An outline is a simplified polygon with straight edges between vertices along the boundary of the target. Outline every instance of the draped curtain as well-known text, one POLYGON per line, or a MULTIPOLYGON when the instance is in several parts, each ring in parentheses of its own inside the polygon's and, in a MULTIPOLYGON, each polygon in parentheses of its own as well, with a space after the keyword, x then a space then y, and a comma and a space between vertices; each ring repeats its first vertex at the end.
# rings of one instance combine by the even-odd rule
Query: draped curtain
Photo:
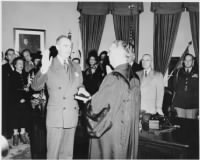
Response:
POLYGON ((93 49, 97 50, 98 51, 100 44, 104 27, 105 23, 106 15, 109 11, 109 3, 105 2, 79 2, 77 8, 77 10, 81 13, 79 21, 80 28, 81 34, 82 43, 82 47, 84 58, 84 69, 86 66, 86 60, 88 57, 88 52, 93 49))
POLYGON ((127 42, 129 42, 129 33, 130 35, 129 31, 130 21, 131 16, 127 16, 113 15, 114 26, 115 34, 117 40, 123 40, 127 42))
POLYGON ((134 44, 135 53, 136 57, 136 61, 138 60, 138 56, 139 38, 139 15, 128 16, 118 15, 113 15, 114 26, 115 34, 117 40, 123 40, 127 42, 131 42, 133 38, 134 44), (133 26, 132 31, 130 30, 131 26, 130 28, 131 25, 133 26), (131 24, 132 22, 134 24, 131 24))
POLYGON ((115 34, 117 40, 123 40, 127 42, 132 42, 133 39, 134 43, 134 46, 136 58, 136 62, 138 58, 139 37, 139 12, 140 14, 143 10, 143 3, 136 2, 138 3, 132 2, 126 2, 122 4, 122 3, 113 2, 111 5, 111 11, 113 15, 114 26, 115 34))
POLYGON ((194 49, 197 60, 199 63, 199 3, 185 3, 185 8, 189 11, 190 23, 192 37, 194 49))
POLYGON ((154 35, 153 48, 154 62, 154 66, 155 70, 159 71, 164 75, 168 67, 176 38, 180 20, 182 8, 182 3, 159 3, 155 2, 151 4, 151 9, 154 13, 154 35))
MULTIPOLYGON (((82 47, 84 55, 84 61, 85 63, 86 61, 86 60, 88 57, 88 52, 93 49, 95 49, 98 51, 100 44, 104 27, 105 23, 106 15, 89 15, 81 14, 80 19, 80 26, 82 42, 82 47)), ((84 62, 84 68, 85 66, 85 64, 84 62)))

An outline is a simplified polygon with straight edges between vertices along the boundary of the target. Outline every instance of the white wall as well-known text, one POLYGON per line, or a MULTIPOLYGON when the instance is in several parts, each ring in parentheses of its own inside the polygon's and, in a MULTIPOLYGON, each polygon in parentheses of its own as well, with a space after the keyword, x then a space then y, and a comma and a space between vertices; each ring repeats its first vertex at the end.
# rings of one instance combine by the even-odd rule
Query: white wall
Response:
POLYGON ((3 36, 2 41, 3 45, 2 48, 4 52, 8 47, 14 48, 14 40, 13 28, 23 28, 42 29, 46 30, 46 48, 54 44, 57 37, 62 34, 67 34, 70 30, 72 33, 72 39, 76 49, 79 42, 78 39, 80 38, 79 31, 78 18, 80 14, 76 9, 78 4, 75 2, 18 2, 2 2, 2 34, 3 36))
MULTIPOLYGON (((25 28, 46 29, 46 48, 54 44, 55 44, 55 38, 61 34, 67 34, 70 30, 72 33, 72 38, 74 45, 75 50, 81 47, 80 33, 78 21, 79 13, 76 9, 77 9, 77 2, 2 2, 2 50, 5 51, 8 47, 14 48, 13 31, 13 27, 21 28, 25 28)), ((145 52, 153 55, 153 14, 150 10, 150 2, 144 2, 144 12, 141 13, 140 18, 139 48, 139 60, 145 52)), ((188 12, 183 12, 182 14, 178 32, 176 41, 174 47, 172 56, 180 56, 183 52, 186 47, 188 42, 192 40, 190 28, 189 16, 188 12)), ((112 42, 115 38, 112 14, 108 14, 106 18, 105 26, 99 50, 100 53, 103 50, 107 50, 112 42)), ((193 45, 190 49, 190 53, 194 54, 193 45)))

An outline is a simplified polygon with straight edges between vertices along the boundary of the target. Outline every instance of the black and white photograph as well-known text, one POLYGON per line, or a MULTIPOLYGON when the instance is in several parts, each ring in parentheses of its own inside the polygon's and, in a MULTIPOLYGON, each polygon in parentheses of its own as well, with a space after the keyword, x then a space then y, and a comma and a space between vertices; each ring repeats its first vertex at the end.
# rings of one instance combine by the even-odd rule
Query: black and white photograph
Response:
POLYGON ((30 53, 37 53, 39 51, 44 50, 45 42, 45 30, 31 29, 14 28, 14 32, 15 50, 18 51, 20 54, 24 49, 28 49, 32 52, 30 53))
POLYGON ((13 1, 1 0, 2 21, 1 40, 1 87, 2 91, 0 115, 1 133, 0 139, 1 145, 1 155, 2 159, 120 159, 200 159, 199 152, 199 44, 199 0, 177 1, 124 0, 105 1, 49 0, 13 1))

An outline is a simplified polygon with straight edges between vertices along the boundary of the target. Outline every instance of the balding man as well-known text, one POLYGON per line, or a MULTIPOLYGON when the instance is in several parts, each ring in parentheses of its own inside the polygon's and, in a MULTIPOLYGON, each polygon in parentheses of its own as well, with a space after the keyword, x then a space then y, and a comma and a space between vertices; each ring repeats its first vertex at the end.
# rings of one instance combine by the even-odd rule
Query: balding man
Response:
POLYGON ((62 35, 57 38, 56 43, 56 48, 58 52, 57 56, 49 59, 49 51, 47 50, 43 55, 42 62, 42 66, 40 70, 35 77, 32 83, 31 87, 35 90, 41 90, 44 86, 45 82, 46 83, 49 95, 47 110, 46 127, 47 125, 47 159, 72 159, 73 153, 74 135, 78 120, 78 113, 79 109, 77 101, 74 99, 74 95, 78 92, 89 96, 89 95, 82 86, 82 74, 80 66, 69 59, 71 52, 72 42, 66 35, 62 35))
POLYGON ((148 54, 144 54, 142 58, 142 64, 143 70, 138 72, 137 73, 140 79, 141 83, 141 110, 146 112, 147 113, 155 114, 157 112, 163 115, 162 108, 163 99, 164 93, 164 82, 163 75, 159 72, 156 71, 152 69, 152 56, 148 54))

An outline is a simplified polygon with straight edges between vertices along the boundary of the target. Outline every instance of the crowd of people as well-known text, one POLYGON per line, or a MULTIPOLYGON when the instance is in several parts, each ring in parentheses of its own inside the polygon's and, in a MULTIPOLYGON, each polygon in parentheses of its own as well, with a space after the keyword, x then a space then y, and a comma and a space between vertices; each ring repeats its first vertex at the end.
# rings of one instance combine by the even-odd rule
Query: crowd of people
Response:
MULTIPOLYGON (((42 53, 31 53, 29 49, 24 49, 20 55, 16 55, 14 49, 8 49, 5 53, 5 57, 6 63, 2 65, 2 123, 3 121, 2 133, 7 139, 13 138, 13 145, 18 145, 20 140, 23 143, 31 143, 31 148, 32 158, 39 158, 72 159, 75 133, 79 120, 87 128, 88 118, 87 114, 95 115, 96 120, 94 120, 99 130, 93 129, 93 135, 101 135, 97 137, 90 137, 88 158, 100 159, 105 158, 109 159, 113 158, 122 159, 137 158, 139 127, 139 121, 141 113, 159 114, 163 116, 163 100, 165 91, 163 75, 159 72, 155 71, 152 66, 152 56, 149 54, 143 54, 140 65, 136 63, 134 49, 133 45, 120 40, 117 40, 112 43, 108 51, 102 51, 99 55, 96 50, 89 51, 87 61, 87 68, 81 72, 80 62, 79 58, 70 58, 72 47, 72 42, 67 36, 61 35, 56 40, 56 44, 53 49, 56 54, 52 56, 52 48, 47 50, 42 53), (74 95, 83 95, 90 98, 82 102, 75 100, 74 95), (37 137, 38 132, 46 137, 46 140, 39 140, 37 137), (105 119, 106 124, 102 125, 105 119)), ((194 63, 194 57, 189 53, 185 55, 182 68, 177 70, 175 73, 172 104, 168 110, 173 106, 177 110, 177 117, 198 119, 198 99, 199 95, 198 86, 198 72, 193 69, 194 63)))

